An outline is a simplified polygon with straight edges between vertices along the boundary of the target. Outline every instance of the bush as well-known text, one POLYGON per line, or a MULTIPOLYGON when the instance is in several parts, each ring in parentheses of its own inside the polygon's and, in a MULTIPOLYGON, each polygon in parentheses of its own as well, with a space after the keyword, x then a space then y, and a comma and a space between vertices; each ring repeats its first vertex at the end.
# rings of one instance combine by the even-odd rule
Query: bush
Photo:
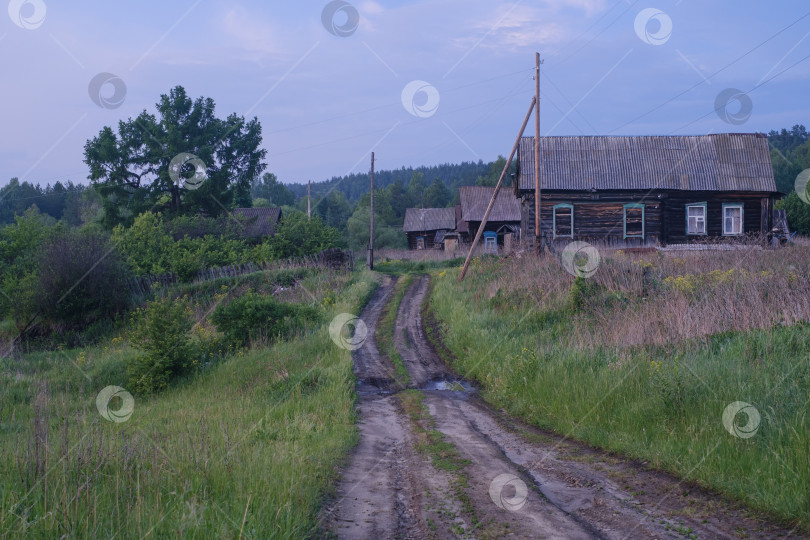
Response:
POLYGON ((268 239, 254 251, 254 257, 258 260, 268 260, 314 254, 330 248, 345 246, 340 230, 327 226, 317 215, 309 220, 304 212, 296 212, 285 216, 275 236, 268 239))
POLYGON ((810 235, 810 205, 802 201, 796 192, 792 192, 786 197, 776 203, 775 208, 786 210, 788 222, 791 232, 798 231, 798 233, 805 236, 810 235))
POLYGON ((570 304, 574 311, 579 311, 594 302, 595 298, 599 296, 601 292, 599 285, 595 282, 584 277, 577 276, 571 286, 569 296, 570 304))
POLYGON ((139 310, 132 315, 133 330, 130 336, 131 341, 135 347, 144 353, 128 363, 127 370, 130 388, 139 393, 149 393, 164 390, 179 377, 191 372, 199 363, 199 354, 190 338, 193 321, 190 308, 185 298, 176 300, 162 299, 147 303, 146 307, 139 310))
POLYGON ((128 308, 130 296, 128 284, 129 270, 116 248, 111 245, 107 237, 97 232, 69 230, 57 233, 45 242, 37 255, 37 278, 33 283, 37 288, 34 295, 34 310, 42 316, 46 325, 61 328, 83 328, 96 321, 113 318, 128 308))
POLYGON ((281 303, 270 297, 261 296, 254 293, 248 293, 224 305, 218 306, 213 315, 212 319, 218 330, 224 333, 226 341, 236 346, 245 346, 248 342, 264 339, 272 341, 280 337, 285 338, 319 320, 319 314, 316 309, 306 306, 281 303))

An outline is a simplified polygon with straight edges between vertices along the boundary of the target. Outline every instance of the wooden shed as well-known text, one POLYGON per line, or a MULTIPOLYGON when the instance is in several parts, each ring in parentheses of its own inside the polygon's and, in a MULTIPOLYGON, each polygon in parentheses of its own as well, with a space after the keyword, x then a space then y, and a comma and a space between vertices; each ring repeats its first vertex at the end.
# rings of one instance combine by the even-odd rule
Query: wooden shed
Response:
MULTIPOLYGON (((708 237, 732 241, 769 232, 773 222, 773 204, 777 195, 767 138, 760 134, 716 134, 699 136, 542 137, 540 141, 541 235, 551 245, 578 240, 618 247, 648 247, 705 241, 708 237)), ((534 137, 525 137, 520 141, 515 195, 521 199, 521 224, 526 238, 534 238, 535 222, 534 137)))
POLYGON ((443 247, 443 242, 446 234, 455 232, 456 226, 456 213, 455 208, 407 208, 405 216, 403 230, 406 234, 408 242, 408 248, 412 250, 419 249, 430 249, 443 247))
MULTIPOLYGON (((519 239, 521 231, 521 207, 520 200, 507 189, 502 189, 499 193, 484 229, 485 232, 494 232, 497 244, 503 246, 505 237, 511 234, 513 239, 519 239)), ((459 188, 460 204, 460 219, 457 230, 465 241, 471 241, 478 232, 486 210, 494 192, 494 187, 474 186, 464 186, 459 188)))

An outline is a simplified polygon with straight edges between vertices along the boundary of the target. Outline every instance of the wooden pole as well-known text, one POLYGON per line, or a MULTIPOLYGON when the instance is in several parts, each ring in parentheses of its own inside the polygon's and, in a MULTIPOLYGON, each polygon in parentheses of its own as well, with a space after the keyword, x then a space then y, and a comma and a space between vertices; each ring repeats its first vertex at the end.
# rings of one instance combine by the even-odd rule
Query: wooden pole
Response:
POLYGON ((513 146, 492 196, 467 257, 458 280, 460 282, 464 279, 475 248, 482 235, 489 216, 491 212, 504 179, 507 174, 524 132, 535 108, 536 98, 533 96, 531 104, 522 125, 516 140, 513 146))
POLYGON ((538 51, 536 54, 535 79, 535 127, 534 150, 535 210, 535 251, 538 255, 542 252, 541 217, 541 199, 540 176, 540 76, 540 55, 538 51))
POLYGON ((308 181, 307 198, 307 212, 308 220, 312 219, 311 218, 311 181, 308 181))
POLYGON ((371 156, 370 190, 370 235, 369 244, 368 267, 372 271, 374 267, 374 242, 373 238, 374 232, 374 165, 375 155, 372 151, 371 156))

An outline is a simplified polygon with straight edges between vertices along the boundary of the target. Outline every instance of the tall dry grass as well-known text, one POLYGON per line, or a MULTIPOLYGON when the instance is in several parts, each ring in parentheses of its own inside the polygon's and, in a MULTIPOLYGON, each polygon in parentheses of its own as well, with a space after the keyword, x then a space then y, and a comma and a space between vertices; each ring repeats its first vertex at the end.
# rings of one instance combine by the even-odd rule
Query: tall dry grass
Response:
MULTIPOLYGON (((566 335, 566 347, 621 346, 644 344, 664 344, 726 332, 768 328, 810 320, 810 247, 793 246, 776 250, 764 250, 754 247, 736 251, 712 251, 636 254, 614 251, 600 253, 601 261, 595 274, 587 279, 595 285, 585 302, 587 308, 576 313, 568 320, 572 330, 566 335)), ((483 286, 481 294, 489 298, 499 296, 519 302, 526 307, 545 311, 565 308, 569 305, 572 285, 575 278, 564 269, 559 259, 551 256, 540 258, 527 254, 519 254, 501 261, 482 262, 475 271, 491 277, 483 286)))

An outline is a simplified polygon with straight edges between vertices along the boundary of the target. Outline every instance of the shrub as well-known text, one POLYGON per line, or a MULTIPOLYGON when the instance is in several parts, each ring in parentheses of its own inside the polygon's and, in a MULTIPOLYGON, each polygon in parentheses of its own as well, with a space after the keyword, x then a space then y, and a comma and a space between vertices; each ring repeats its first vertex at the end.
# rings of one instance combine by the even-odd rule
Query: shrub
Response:
POLYGON ((272 341, 280 337, 287 337, 318 320, 319 316, 317 309, 306 306, 281 303, 270 297, 261 296, 254 293, 248 293, 224 305, 218 306, 213 315, 212 319, 218 330, 224 333, 226 341, 237 346, 244 346, 250 341, 265 339, 272 341))
POLYGON ((776 203, 775 208, 786 210, 788 224, 792 231, 797 231, 802 235, 810 235, 810 205, 802 201, 796 192, 792 192, 790 195, 781 200, 776 203))
POLYGON ((600 293, 600 287, 596 282, 581 276, 577 276, 571 286, 569 297, 571 306, 575 311, 579 311, 591 303, 600 293))
POLYGON ((309 220, 303 212, 296 212, 285 216, 275 236, 266 240, 261 246, 257 246, 255 255, 260 260, 267 260, 314 254, 330 248, 345 246, 341 234, 337 229, 327 226, 318 216, 314 216, 309 220))
POLYGON ((57 233, 44 243, 38 254, 36 263, 38 278, 32 282, 37 287, 34 297, 34 308, 43 318, 46 324, 58 327, 83 328, 95 321, 112 318, 126 309, 129 305, 128 268, 117 250, 102 233, 88 231, 69 230, 57 233))
POLYGON ((188 373, 199 364, 199 355, 190 338, 193 322, 190 308, 185 298, 176 300, 162 299, 147 303, 146 307, 138 310, 132 316, 133 329, 130 338, 134 346, 144 353, 128 363, 127 368, 130 386, 135 392, 146 393, 159 391, 166 388, 179 377, 188 373))

